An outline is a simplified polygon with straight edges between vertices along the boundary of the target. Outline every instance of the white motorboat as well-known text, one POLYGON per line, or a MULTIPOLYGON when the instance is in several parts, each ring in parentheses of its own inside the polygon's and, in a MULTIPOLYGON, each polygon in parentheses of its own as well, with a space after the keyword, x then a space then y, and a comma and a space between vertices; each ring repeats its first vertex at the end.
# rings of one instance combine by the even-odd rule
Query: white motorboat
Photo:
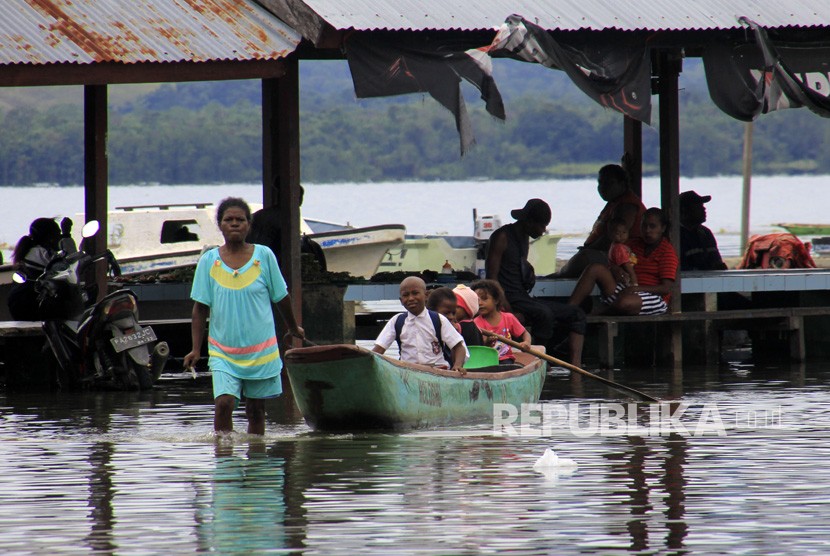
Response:
MULTIPOLYGON (((224 243, 215 221, 216 206, 208 203, 149 205, 116 208, 108 212, 107 245, 119 263, 124 274, 132 275, 169 270, 194 265, 205 248, 224 243)), ((405 226, 394 224, 359 228, 328 223, 330 230, 318 233, 303 219, 300 231, 320 244, 326 257, 327 269, 332 272, 347 272, 356 277, 370 278, 376 271, 387 250, 396 248, 404 243, 405 226)), ((0 283, 10 282, 11 265, 4 265, 0 283)), ((75 215, 75 222, 83 221, 84 215, 75 215)), ((258 210, 262 205, 251 204, 251 210, 258 210)))
MULTIPOLYGON (((474 210, 475 231, 473 236, 425 235, 407 235, 403 245, 388 251, 380 264, 379 271, 394 271, 417 272, 428 270, 439 272, 447 265, 454 271, 471 272, 483 276, 484 262, 484 247, 491 234, 501 225, 499 217, 495 215, 486 215, 478 216, 474 210)), ((556 258, 558 245, 562 235, 546 233, 531 242, 527 260, 533 265, 538 276, 544 276, 556 272, 556 258)))

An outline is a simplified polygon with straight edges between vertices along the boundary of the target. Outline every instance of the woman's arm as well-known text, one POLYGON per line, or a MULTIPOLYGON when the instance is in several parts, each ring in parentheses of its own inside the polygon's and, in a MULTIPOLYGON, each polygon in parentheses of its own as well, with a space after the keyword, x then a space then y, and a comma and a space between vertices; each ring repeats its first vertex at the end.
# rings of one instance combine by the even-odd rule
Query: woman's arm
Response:
POLYGON ((651 286, 639 286, 627 288, 627 291, 636 292, 643 292, 652 293, 661 296, 667 295, 671 292, 674 280, 663 278, 659 285, 651 286))
POLYGON ((192 313, 191 335, 192 339, 192 350, 184 357, 184 365, 185 369, 191 368, 199 361, 200 357, 201 347, 204 339, 204 335, 210 310, 208 306, 198 302, 194 302, 192 313))
POLYGON ((277 307, 287 326, 287 332, 293 336, 300 339, 305 339, 304 329, 298 325, 293 309, 292 301, 290 295, 287 295, 276 303, 277 307))

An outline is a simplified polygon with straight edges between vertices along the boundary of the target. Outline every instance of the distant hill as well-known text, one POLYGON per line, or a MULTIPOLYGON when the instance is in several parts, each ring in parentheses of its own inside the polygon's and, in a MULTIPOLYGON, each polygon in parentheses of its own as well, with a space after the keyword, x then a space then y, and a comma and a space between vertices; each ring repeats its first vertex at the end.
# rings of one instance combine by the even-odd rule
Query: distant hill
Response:
MULTIPOLYGON (((525 62, 494 60, 494 76, 504 98, 508 120, 501 122, 485 113, 478 91, 467 83, 463 87, 478 143, 462 159, 452 115, 425 94, 356 100, 346 61, 305 61, 300 64, 300 87, 302 179, 309 182, 490 178, 497 179, 593 176, 600 165, 620 159, 622 144, 622 116, 591 101, 563 73, 525 62)), ((216 183, 261 180, 261 81, 243 80, 110 86, 108 95, 110 107, 109 158, 111 183, 216 183)), ((43 87, 0 90, 0 186, 40 183, 77 184, 83 181, 83 140, 82 87, 43 87)), ((680 78, 681 173, 688 176, 740 174, 744 124, 721 113, 710 100, 700 60, 687 60, 680 78)), ((825 153, 830 134, 824 120, 802 108, 765 115, 756 124, 754 155, 756 173, 830 173, 830 159, 825 153)), ((659 133, 655 107, 655 126, 643 126, 644 173, 656 173, 659 168, 659 133)))

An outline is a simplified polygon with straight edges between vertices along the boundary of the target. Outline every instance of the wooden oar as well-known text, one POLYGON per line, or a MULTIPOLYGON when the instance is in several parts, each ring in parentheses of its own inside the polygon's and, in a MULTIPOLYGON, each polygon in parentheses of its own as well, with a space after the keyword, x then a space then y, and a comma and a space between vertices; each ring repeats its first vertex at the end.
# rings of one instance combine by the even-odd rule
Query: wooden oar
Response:
POLYGON ((482 334, 493 337, 502 342, 526 353, 568 369, 573 372, 589 377, 620 391, 630 394, 644 401, 653 402, 658 402, 659 400, 635 389, 615 382, 587 371, 581 368, 537 350, 530 348, 524 348, 520 343, 497 334, 490 331, 481 330, 482 334))

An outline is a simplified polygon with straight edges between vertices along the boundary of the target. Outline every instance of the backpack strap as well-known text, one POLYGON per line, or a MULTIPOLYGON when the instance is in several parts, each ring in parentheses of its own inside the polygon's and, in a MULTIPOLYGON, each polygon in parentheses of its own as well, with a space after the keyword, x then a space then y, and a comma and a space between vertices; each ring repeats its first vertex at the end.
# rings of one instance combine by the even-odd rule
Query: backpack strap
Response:
POLYGON ((399 357, 400 359, 401 339, 401 334, 403 327, 407 315, 406 313, 402 313, 397 316, 394 326, 395 334, 395 339, 398 347, 399 353, 399 357))
POLYGON ((442 327, 441 321, 437 312, 428 309, 428 313, 432 321, 436 336, 441 346, 443 357, 452 368, 453 359, 451 351, 448 346, 444 343, 441 335, 442 327))
MULTIPOLYGON (((442 353, 444 358, 451 367, 452 365, 452 353, 448 346, 443 342, 441 334, 442 328, 442 324, 438 313, 431 310, 427 309, 430 318, 434 328, 436 337, 442 347, 442 353)), ((407 313, 402 313, 397 316, 394 324, 395 336, 395 340, 398 346, 399 353, 400 355, 401 343, 401 333, 406 319, 407 313)))

